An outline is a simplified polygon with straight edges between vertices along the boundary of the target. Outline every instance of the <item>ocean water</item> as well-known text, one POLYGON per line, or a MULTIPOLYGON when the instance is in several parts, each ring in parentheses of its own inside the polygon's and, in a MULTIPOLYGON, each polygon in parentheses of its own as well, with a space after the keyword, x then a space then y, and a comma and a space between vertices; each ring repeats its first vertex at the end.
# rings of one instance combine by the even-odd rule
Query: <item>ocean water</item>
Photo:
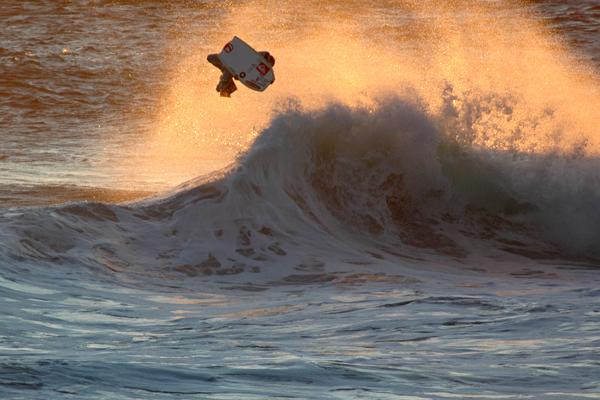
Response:
POLYGON ((595 0, 517 2, 351 1, 5 1, 0 9, 0 399, 579 399, 600 398, 600 8, 595 0), (241 88, 228 100, 214 90, 220 73, 206 62, 206 54, 218 51, 235 34, 276 57, 276 83, 262 94, 241 88))

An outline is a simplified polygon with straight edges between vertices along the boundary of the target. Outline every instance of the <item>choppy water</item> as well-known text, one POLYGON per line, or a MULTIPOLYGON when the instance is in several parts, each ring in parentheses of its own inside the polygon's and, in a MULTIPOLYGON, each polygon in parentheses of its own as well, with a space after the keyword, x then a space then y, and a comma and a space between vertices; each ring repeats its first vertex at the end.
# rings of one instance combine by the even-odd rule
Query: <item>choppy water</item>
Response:
POLYGON ((595 1, 443 4, 402 1, 360 2, 175 2, 130 1, 8 2, 0 11, 0 397, 13 399, 48 398, 130 399, 347 398, 386 399, 516 398, 545 399, 600 398, 600 292, 598 288, 600 247, 600 92, 599 88, 600 8, 595 1), (219 74, 204 59, 235 33, 277 56, 277 83, 264 94, 241 89, 230 99, 220 99, 214 89, 219 74))

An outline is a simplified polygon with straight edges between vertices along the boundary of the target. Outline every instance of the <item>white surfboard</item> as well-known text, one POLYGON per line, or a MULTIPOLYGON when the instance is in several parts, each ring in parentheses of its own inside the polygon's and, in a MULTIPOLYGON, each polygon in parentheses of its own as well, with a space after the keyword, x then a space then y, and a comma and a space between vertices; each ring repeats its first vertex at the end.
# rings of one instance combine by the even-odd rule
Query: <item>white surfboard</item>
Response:
POLYGON ((229 42, 225 45, 219 56, 220 59, 226 69, 235 76, 246 86, 253 90, 260 91, 264 91, 268 86, 274 82, 275 78, 272 67, 265 58, 241 39, 236 36, 229 42))

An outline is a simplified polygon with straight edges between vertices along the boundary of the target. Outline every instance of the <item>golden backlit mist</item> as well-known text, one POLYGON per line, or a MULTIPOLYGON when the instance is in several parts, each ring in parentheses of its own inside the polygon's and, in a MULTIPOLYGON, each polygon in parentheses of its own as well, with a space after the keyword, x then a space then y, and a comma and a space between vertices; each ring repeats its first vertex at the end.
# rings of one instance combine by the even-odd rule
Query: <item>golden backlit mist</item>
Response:
POLYGON ((155 133, 140 150, 148 160, 141 167, 148 171, 181 171, 180 175, 229 164, 268 123, 274 112, 292 100, 308 111, 336 100, 352 106, 376 104, 372 101, 384 95, 417 96, 431 114, 439 118, 450 91, 458 113, 466 111, 465 103, 475 104, 479 101, 506 102, 511 113, 489 112, 473 120, 471 145, 498 149, 531 152, 569 152, 584 145, 586 155, 599 155, 600 98, 598 79, 591 67, 575 60, 558 38, 552 35, 517 3, 464 5, 467 2, 399 1, 371 2, 251 1, 241 5, 230 5, 215 23, 221 31, 210 35, 191 27, 186 38, 177 40, 196 50, 171 73, 169 90, 164 94, 162 110, 157 116, 155 133), (216 54, 235 34, 260 50, 269 50, 276 58, 276 83, 263 93, 254 92, 238 84, 239 89, 230 99, 220 98, 215 89, 220 72, 206 62, 207 48, 216 54))

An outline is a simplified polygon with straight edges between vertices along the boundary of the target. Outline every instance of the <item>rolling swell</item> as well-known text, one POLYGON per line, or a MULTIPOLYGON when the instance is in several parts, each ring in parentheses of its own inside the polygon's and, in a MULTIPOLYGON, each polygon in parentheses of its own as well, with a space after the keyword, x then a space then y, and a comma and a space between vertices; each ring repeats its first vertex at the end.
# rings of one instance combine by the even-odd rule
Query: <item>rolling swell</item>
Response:
POLYGON ((3 213, 3 222, 3 258, 18 262, 28 258, 53 264, 80 264, 111 273, 135 272, 161 279, 213 275, 220 276, 269 271, 268 279, 290 280, 290 270, 305 274, 309 280, 330 280, 326 266, 343 264, 359 270, 361 265, 412 262, 436 255, 461 260, 473 254, 493 255, 511 253, 533 258, 594 259, 599 213, 594 207, 600 195, 589 184, 597 179, 598 160, 579 152, 568 155, 523 153, 506 150, 490 150, 468 145, 469 132, 455 130, 461 123, 458 111, 445 109, 439 116, 425 109, 414 96, 406 98, 391 95, 363 108, 332 104, 312 112, 295 105, 279 113, 235 165, 218 174, 188 182, 166 196, 122 205, 85 202, 47 208, 33 208, 3 213))

